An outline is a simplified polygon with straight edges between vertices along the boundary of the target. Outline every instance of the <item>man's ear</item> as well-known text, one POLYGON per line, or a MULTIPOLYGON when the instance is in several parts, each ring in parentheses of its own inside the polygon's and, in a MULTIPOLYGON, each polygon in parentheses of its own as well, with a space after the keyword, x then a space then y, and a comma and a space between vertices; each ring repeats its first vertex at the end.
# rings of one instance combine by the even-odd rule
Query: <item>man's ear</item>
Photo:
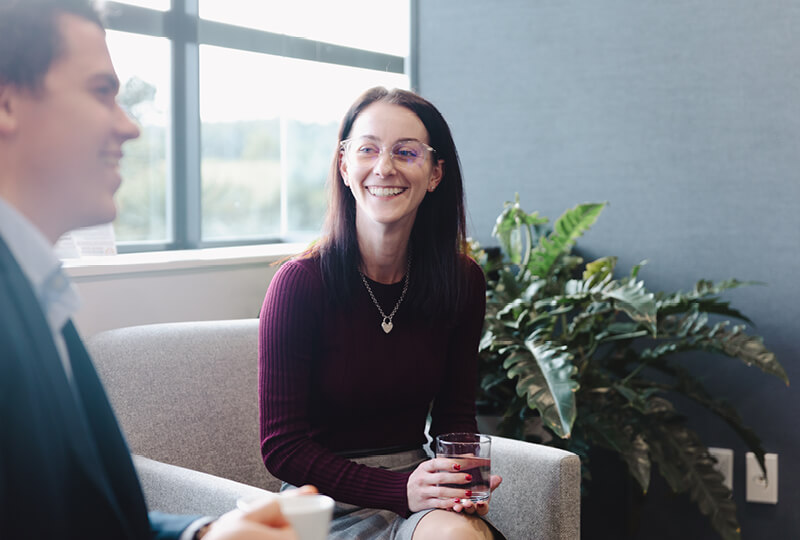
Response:
POLYGON ((7 135, 11 133, 16 129, 17 125, 16 108, 17 110, 17 92, 10 84, 0 84, 0 135, 7 135))
POLYGON ((433 192, 437 187, 441 181, 443 177, 444 167, 444 160, 438 160, 434 166, 432 171, 431 176, 427 190, 429 192, 433 192))

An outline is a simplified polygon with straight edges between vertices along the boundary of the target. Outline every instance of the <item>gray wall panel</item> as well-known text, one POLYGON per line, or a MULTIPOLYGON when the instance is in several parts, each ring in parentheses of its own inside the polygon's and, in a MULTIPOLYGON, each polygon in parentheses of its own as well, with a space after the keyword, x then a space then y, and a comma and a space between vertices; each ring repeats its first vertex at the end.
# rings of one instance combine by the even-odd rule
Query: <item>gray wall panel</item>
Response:
MULTIPOLYGON (((727 297, 755 321, 797 385, 799 380, 797 329, 800 324, 800 289, 796 275, 800 265, 800 36, 800 2, 784 0, 757 3, 740 0, 607 1, 596 2, 513 0, 419 0, 416 62, 418 90, 437 105, 451 124, 464 166, 471 235, 491 245, 490 231, 503 202, 519 192, 524 207, 554 218, 578 202, 608 200, 611 204, 579 246, 590 255, 619 255, 621 272, 643 259, 650 261, 641 274, 652 289, 690 288, 698 278, 761 280, 769 286, 735 291, 727 297)), ((744 449, 728 429, 709 417, 695 420, 709 444, 735 448, 734 494, 746 538, 779 538, 800 528, 800 494, 792 481, 800 478, 797 451, 800 445, 795 415, 800 408, 800 397, 778 381, 731 362, 728 369, 711 368, 725 363, 698 361, 698 371, 713 374, 709 384, 716 393, 728 397, 763 438, 768 451, 780 453, 780 498, 777 508, 744 503, 744 449)), ((672 537, 668 521, 655 510, 644 538, 672 537)))

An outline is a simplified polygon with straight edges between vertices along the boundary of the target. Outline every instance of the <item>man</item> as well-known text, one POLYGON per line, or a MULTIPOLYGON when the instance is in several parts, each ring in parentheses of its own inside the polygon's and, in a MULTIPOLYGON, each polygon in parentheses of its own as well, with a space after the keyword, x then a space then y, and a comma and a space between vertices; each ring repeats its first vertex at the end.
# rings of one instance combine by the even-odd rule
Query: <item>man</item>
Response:
POLYGON ((116 213, 113 197, 121 182, 118 170, 123 142, 137 137, 140 132, 115 102, 119 84, 107 50, 103 26, 89 0, 0 0, 0 537, 12 539, 34 538, 129 539, 167 538, 182 539, 275 539, 296 538, 275 504, 263 505, 248 513, 233 511, 214 522, 195 516, 174 516, 147 512, 144 498, 125 442, 90 359, 70 319, 79 301, 52 250, 52 244, 68 230, 111 221, 116 213))

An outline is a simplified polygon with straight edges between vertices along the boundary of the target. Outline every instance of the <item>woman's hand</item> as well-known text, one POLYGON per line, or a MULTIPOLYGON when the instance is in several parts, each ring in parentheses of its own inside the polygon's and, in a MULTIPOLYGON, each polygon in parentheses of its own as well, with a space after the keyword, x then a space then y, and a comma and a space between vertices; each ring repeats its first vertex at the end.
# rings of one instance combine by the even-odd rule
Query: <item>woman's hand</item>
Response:
MULTIPOLYGON (((468 514, 472 514, 476 513, 480 516, 483 516, 487 514, 489 510, 489 503, 491 499, 491 493, 489 499, 476 503, 468 499, 463 499, 453 505, 452 510, 456 512, 464 512, 468 514)), ((498 475, 490 475, 490 493, 494 491, 502 482, 502 478, 498 475)))
MULTIPOLYGON (((442 458, 435 458, 421 463, 410 476, 407 485, 407 494, 409 509, 414 512, 429 508, 450 509, 460 512, 475 513, 476 506, 470 502, 461 502, 464 498, 469 497, 468 491, 457 486, 471 481, 471 476, 461 471, 462 465, 457 460, 442 458)), ((494 490, 503 480, 498 476, 492 475, 490 479, 490 490, 494 490)), ((476 507, 479 515, 484 515, 488 510, 488 504, 483 504, 484 508, 476 507)))

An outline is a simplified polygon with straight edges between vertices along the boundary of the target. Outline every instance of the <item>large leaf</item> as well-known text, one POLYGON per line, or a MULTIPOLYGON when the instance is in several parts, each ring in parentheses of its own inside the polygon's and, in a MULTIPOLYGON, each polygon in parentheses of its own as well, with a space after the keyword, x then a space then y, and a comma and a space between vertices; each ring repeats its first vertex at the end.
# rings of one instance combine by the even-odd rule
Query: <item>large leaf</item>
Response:
POLYGON ((600 445, 618 453, 625 462, 631 475, 639 484, 644 494, 648 492, 651 474, 651 462, 649 454, 649 445, 643 435, 633 427, 633 414, 630 409, 621 409, 607 403, 602 409, 583 417, 581 422, 582 426, 593 440, 600 445))
POLYGON ((601 277, 596 273, 591 273, 586 280, 570 280, 564 284, 564 295, 541 300, 534 306, 541 307, 562 303, 570 303, 581 302, 589 298, 599 306, 604 302, 611 302, 614 308, 623 312, 631 319, 644 327, 655 337, 657 330, 657 309, 654 294, 647 291, 642 281, 637 281, 632 278, 625 278, 619 281, 612 279, 610 275, 606 274, 601 277))
MULTIPOLYGON (((674 337, 678 338, 673 350, 684 350, 697 349, 715 352, 739 359, 748 366, 756 366, 764 372, 776 376, 788 386, 789 382, 787 374, 774 353, 765 347, 761 337, 745 334, 743 326, 735 326, 729 329, 727 320, 710 327, 707 323, 708 319, 707 314, 701 313, 696 308, 680 317, 672 316, 666 317, 659 323, 659 337, 674 337)), ((651 355, 646 350, 642 355, 651 355)))
POLYGON ((665 384, 642 380, 633 380, 630 385, 641 385, 649 389, 660 388, 664 391, 677 392, 686 396, 703 406, 715 414, 729 425, 747 445, 755 455, 762 469, 766 473, 764 458, 765 452, 760 439, 752 429, 745 425, 738 413, 731 405, 723 400, 713 398, 699 380, 693 377, 689 371, 681 367, 669 364, 660 359, 649 364, 649 366, 669 375, 675 379, 675 384, 665 384))
POLYGON ((706 280, 699 280, 691 292, 679 292, 669 295, 661 294, 655 295, 659 314, 663 316, 686 312, 696 308, 701 312, 712 313, 724 316, 736 318, 752 324, 752 321, 739 311, 730 307, 729 302, 720 300, 717 296, 727 290, 749 285, 760 284, 759 282, 748 281, 744 282, 734 279, 717 282, 713 282, 706 280))
POLYGON ((701 512, 710 518, 713 527, 724 540, 739 540, 741 531, 736 516, 736 505, 731 499, 731 493, 723 483, 723 477, 714 467, 714 462, 707 449, 700 441, 698 436, 677 419, 657 420, 648 426, 647 439, 650 444, 652 458, 658 465, 660 472, 675 492, 687 492, 692 500, 696 502, 701 512))
POLYGON ((527 269, 532 275, 544 278, 550 274, 556 260, 570 251, 579 237, 595 223, 606 203, 587 203, 578 205, 574 208, 565 212, 556 222, 553 230, 550 234, 540 237, 539 243, 533 250, 527 265, 527 269))
POLYGON ((654 295, 646 290, 642 281, 637 281, 634 279, 627 278, 619 282, 618 287, 609 287, 603 291, 606 296, 615 300, 615 306, 622 310, 632 319, 647 328, 654 336, 657 332, 657 326, 656 305, 654 299, 654 295))
POLYGON ((526 397, 529 408, 539 410, 543 421, 561 438, 569 437, 577 414, 575 393, 579 385, 573 378, 576 372, 571 356, 563 346, 558 346, 542 339, 542 331, 535 331, 525 342, 525 349, 521 348, 513 352, 504 363, 509 378, 518 377, 517 388, 518 395, 526 397))
POLYGON ((788 387, 789 379, 784 369, 778 361, 776 355, 764 346, 762 337, 756 336, 751 336, 744 333, 742 327, 738 326, 728 330, 720 330, 713 335, 709 335, 709 339, 719 346, 727 355, 738 358, 749 366, 756 366, 764 372, 775 376, 782 380, 788 387))

